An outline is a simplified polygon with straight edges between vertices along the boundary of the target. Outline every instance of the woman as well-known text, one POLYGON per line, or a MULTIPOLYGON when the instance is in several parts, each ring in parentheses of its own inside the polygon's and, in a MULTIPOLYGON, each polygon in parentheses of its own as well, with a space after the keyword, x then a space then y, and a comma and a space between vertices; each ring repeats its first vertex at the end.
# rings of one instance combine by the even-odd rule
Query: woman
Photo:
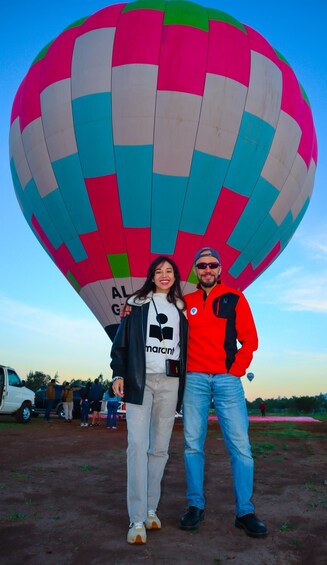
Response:
POLYGON ((120 398, 114 395, 112 388, 112 382, 109 387, 104 394, 103 399, 106 402, 107 412, 106 429, 117 429, 117 414, 119 403, 120 398))
POLYGON ((187 332, 187 321, 184 315, 185 304, 180 287, 180 276, 177 266, 170 258, 161 255, 150 264, 144 285, 126 301, 131 307, 131 312, 121 323, 112 346, 113 391, 116 396, 123 397, 126 403, 126 416, 128 432, 127 463, 127 504, 130 521, 127 542, 133 544, 146 544, 146 529, 161 529, 161 523, 156 513, 161 493, 161 481, 168 458, 168 449, 174 422, 176 408, 180 409, 184 387, 186 362, 187 332))

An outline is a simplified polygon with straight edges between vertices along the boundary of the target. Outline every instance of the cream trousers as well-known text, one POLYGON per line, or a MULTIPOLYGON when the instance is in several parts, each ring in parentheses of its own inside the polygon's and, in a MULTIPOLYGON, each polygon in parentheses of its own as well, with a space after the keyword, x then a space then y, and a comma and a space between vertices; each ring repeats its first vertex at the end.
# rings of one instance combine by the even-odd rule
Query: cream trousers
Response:
POLYGON ((126 404, 126 416, 128 432, 127 463, 127 503, 130 522, 145 522, 148 510, 157 510, 161 492, 161 482, 168 457, 168 449, 174 423, 178 393, 179 379, 174 377, 168 377, 164 374, 147 374, 143 405, 126 404))

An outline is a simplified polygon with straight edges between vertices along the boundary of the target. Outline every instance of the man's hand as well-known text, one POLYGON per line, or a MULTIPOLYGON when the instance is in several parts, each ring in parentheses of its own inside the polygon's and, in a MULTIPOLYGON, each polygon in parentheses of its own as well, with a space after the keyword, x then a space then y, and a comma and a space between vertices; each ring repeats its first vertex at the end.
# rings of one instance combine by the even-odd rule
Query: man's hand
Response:
POLYGON ((120 307, 120 318, 128 317, 131 311, 131 306, 127 304, 126 304, 120 307))

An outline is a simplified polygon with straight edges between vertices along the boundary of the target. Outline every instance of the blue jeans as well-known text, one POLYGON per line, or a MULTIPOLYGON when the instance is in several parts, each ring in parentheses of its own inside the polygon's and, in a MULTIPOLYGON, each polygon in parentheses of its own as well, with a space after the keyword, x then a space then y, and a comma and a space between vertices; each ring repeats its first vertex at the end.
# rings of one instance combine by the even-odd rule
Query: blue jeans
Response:
POLYGON ((50 399, 46 400, 46 408, 44 418, 44 420, 49 421, 50 419, 50 415, 52 408, 54 404, 54 400, 53 399, 50 399))
POLYGON ((112 402, 108 401, 107 404, 107 420, 106 425, 107 427, 111 427, 111 417, 112 419, 112 427, 115 428, 117 427, 117 412, 119 404, 118 402, 112 402))
POLYGON ((89 412, 90 408, 90 404, 88 400, 89 399, 83 399, 81 405, 81 423, 87 423, 88 421, 89 412))
POLYGON ((235 510, 238 517, 254 512, 254 507, 251 501, 253 493, 253 470, 254 466, 248 434, 248 418, 242 382, 240 378, 225 374, 187 373, 183 405, 185 449, 184 456, 186 469, 187 497, 189 505, 203 509, 205 505, 204 488, 204 466, 205 462, 204 447, 207 432, 208 420, 208 413, 211 401, 213 400, 216 412, 225 444, 230 456, 235 500, 235 510))

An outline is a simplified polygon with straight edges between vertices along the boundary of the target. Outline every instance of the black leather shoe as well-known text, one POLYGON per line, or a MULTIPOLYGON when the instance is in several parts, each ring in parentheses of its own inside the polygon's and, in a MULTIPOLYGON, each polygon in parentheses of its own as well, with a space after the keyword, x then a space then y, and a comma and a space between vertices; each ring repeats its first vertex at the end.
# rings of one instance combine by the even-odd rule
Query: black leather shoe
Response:
POLYGON ((267 528, 264 523, 260 520, 253 514, 247 514, 241 517, 236 517, 235 522, 235 527, 242 529, 244 529, 246 534, 251 537, 262 537, 267 535, 267 528))
POLYGON ((186 530, 196 530, 199 526, 199 522, 204 520, 204 510, 191 505, 186 512, 185 512, 180 521, 180 528, 186 530))

